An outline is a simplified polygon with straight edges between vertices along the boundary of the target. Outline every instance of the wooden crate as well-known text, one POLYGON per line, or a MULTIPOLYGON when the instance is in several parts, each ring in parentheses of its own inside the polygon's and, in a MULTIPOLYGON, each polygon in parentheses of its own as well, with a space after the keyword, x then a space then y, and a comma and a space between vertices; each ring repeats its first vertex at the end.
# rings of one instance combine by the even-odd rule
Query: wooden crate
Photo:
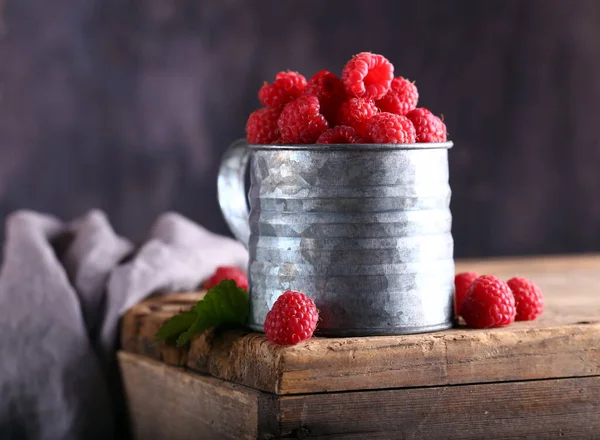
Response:
POLYGON ((545 292, 546 311, 538 320, 490 330, 455 329, 431 334, 356 338, 316 338, 292 347, 274 346, 261 334, 238 330, 205 333, 194 338, 189 348, 180 349, 164 344, 153 345, 152 340, 159 326, 173 314, 192 305, 203 293, 175 294, 146 301, 129 310, 122 322, 122 350, 119 357, 134 432, 137 439, 349 438, 406 439, 545 439, 549 438, 600 439, 600 256, 574 256, 458 262, 457 271, 470 270, 509 278, 518 274, 534 280, 545 292))

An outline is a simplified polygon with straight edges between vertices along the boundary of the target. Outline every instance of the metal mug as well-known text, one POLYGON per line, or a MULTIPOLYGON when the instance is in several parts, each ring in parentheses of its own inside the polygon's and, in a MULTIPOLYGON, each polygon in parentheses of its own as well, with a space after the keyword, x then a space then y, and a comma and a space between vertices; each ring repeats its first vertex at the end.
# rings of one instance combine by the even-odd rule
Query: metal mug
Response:
POLYGON ((453 142, 411 144, 249 145, 241 139, 231 145, 223 157, 218 179, 218 197, 222 212, 232 232, 249 250, 249 279, 251 295, 250 328, 262 332, 266 314, 279 295, 288 290, 302 291, 313 299, 320 311, 319 334, 330 336, 360 336, 416 333, 449 329, 453 324, 454 266, 451 227, 448 151, 453 142), (249 211, 246 200, 245 177, 249 158, 251 162, 250 170, 249 211))

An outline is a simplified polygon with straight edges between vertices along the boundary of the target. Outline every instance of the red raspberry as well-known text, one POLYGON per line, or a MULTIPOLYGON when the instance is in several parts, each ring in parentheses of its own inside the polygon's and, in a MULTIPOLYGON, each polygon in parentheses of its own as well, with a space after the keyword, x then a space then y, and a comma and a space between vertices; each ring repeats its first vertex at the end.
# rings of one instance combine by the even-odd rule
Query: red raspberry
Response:
POLYGON ((404 116, 384 112, 376 115, 369 120, 367 124, 368 133, 374 143, 389 144, 401 144, 414 143, 416 139, 415 129, 412 123, 404 116))
POLYGON ((286 72, 280 72, 277 74, 274 82, 270 84, 266 82, 264 84, 259 91, 259 99, 264 106, 271 107, 278 107, 287 103, 298 97, 306 86, 307 84, 305 77, 299 73, 290 71, 286 72))
POLYGON ((326 70, 322 70, 316 74, 309 80, 307 85, 302 92, 302 96, 316 96, 319 100, 321 112, 332 126, 336 121, 337 112, 346 95, 343 84, 337 76, 326 70))
POLYGON ((455 312, 456 316, 460 316, 461 309, 470 287, 474 280, 480 276, 473 272, 466 272, 455 275, 455 312))
POLYGON ((342 103, 338 111, 337 122, 340 125, 346 125, 355 128, 361 136, 368 136, 367 123, 379 111, 373 101, 360 98, 350 98, 342 103))
POLYGON ((434 142, 445 142, 447 139, 447 134, 446 127, 442 120, 425 108, 418 108, 413 110, 406 115, 411 121, 415 128, 417 136, 417 141, 421 143, 434 142))
POLYGON ((317 139, 316 143, 321 144, 348 144, 365 143, 365 141, 356 130, 352 127, 340 125, 335 127, 331 128, 325 132, 317 139))
POLYGON ((362 52, 352 57, 347 63, 343 69, 341 77, 347 93, 352 96, 376 100, 382 98, 388 91, 393 78, 394 67, 386 58, 381 55, 375 54, 368 52, 362 52))
POLYGON ((534 320, 542 313, 544 308, 543 301, 543 296, 541 290, 531 281, 525 278, 518 277, 514 277, 507 282, 514 296, 516 305, 516 321, 523 321, 534 320))
POLYGON ((328 129, 328 123, 324 116, 320 113, 320 105, 317 97, 313 96, 307 96, 305 97, 300 97, 285 106, 278 120, 278 126, 281 137, 281 142, 286 143, 309 144, 315 142, 319 137, 323 133, 328 129))
POLYGON ((209 289, 219 284, 225 280, 231 280, 235 281, 237 286, 244 289, 248 290, 248 281, 247 276, 245 272, 239 268, 234 266, 222 266, 217 268, 216 272, 207 280, 203 284, 204 289, 209 289))
POLYGON ((473 281, 461 310, 461 314, 468 326, 476 328, 487 328, 505 326, 514 322, 516 313, 515 300, 513 295, 508 285, 504 282, 493 276, 482 276, 473 281))
POLYGON ((264 324, 264 328, 267 338, 276 344, 283 345, 288 345, 295 344, 308 339, 312 336, 316 328, 318 320, 318 311, 313 301, 302 293, 290 291, 287 291, 278 298, 267 315, 264 324))
POLYGON ((396 77, 391 83, 390 89, 385 96, 376 102, 376 104, 381 111, 393 113, 401 115, 405 115, 416 108, 419 96, 417 88, 414 83, 402 77, 396 77))
POLYGON ((262 108, 251 113, 246 124, 247 141, 251 144, 275 144, 279 140, 280 135, 277 122, 281 113, 281 108, 262 108))

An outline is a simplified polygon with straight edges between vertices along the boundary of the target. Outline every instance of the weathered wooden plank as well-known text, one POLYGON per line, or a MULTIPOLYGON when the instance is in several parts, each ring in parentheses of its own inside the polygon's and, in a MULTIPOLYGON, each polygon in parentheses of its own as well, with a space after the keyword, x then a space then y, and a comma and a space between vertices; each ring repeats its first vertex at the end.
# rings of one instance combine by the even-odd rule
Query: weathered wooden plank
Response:
MULTIPOLYGON (((121 351, 118 356, 129 412, 132 431, 135 438, 140 440, 167 439, 171 440, 208 439, 254 439, 258 437, 259 421, 259 412, 274 415, 271 396, 252 389, 166 365, 150 359, 121 351)), ((270 429, 268 423, 260 420, 261 429, 270 429)))
POLYGON ((600 376, 593 377, 434 387, 277 396, 163 364, 142 356, 121 352, 119 358, 135 439, 170 440, 197 438, 258 438, 263 439, 288 438, 399 439, 526 439, 539 440, 555 438, 582 439, 597 439, 600 431, 600 376))
POLYGON ((291 396, 283 396, 280 400, 280 434, 285 435, 302 431, 312 438, 375 439, 497 439, 533 439, 537 440, 558 438, 579 439, 597 439, 600 432, 600 377, 422 388, 291 396))
POLYGON ((191 368, 221 378, 278 394, 289 394, 406 387, 586 376, 600 374, 600 256, 560 257, 457 263, 458 270, 475 270, 481 273, 491 273, 507 278, 518 274, 533 278, 545 292, 546 310, 540 319, 527 323, 516 323, 506 328, 487 330, 473 330, 461 328, 433 334, 361 338, 316 338, 293 347, 278 347, 268 342, 263 335, 244 331, 208 332, 195 338, 188 352, 165 344, 153 345, 151 341, 162 322, 182 307, 190 306, 197 298, 194 294, 154 299, 134 307, 125 317, 122 337, 125 349, 178 365, 186 364, 191 368))
POLYGON ((591 253, 587 254, 559 255, 547 255, 523 257, 498 258, 476 259, 464 259, 456 261, 456 268, 457 272, 466 271, 475 271, 481 274, 492 273, 501 275, 516 276, 523 274, 533 275, 542 273, 562 275, 567 274, 581 272, 593 271, 597 270, 600 264, 600 255, 591 253))
POLYGON ((172 293, 167 297, 153 297, 133 307, 123 318, 121 322, 121 346, 124 350, 135 353, 141 353, 171 365, 182 366, 186 364, 188 350, 176 347, 172 344, 161 343, 156 345, 153 341, 154 336, 162 324, 172 316, 184 309, 188 309, 206 293, 204 292, 172 293))
MULTIPOLYGON (((367 345, 359 339, 327 341, 319 345, 308 344, 285 353, 283 357, 278 392, 283 394, 440 385, 581 376, 600 374, 600 325, 591 326, 581 325, 532 331, 497 331, 475 332, 468 330, 461 330, 435 335, 378 338, 367 345)), ((196 358, 190 355, 189 364, 196 358)))

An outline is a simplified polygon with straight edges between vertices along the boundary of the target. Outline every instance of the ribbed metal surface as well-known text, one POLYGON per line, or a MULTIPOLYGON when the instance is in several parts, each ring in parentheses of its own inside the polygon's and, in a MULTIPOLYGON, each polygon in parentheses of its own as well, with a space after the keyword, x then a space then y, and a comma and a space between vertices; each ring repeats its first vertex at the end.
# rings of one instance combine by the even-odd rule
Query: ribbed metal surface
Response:
MULTIPOLYGON (((280 294, 287 289, 302 291, 313 298, 320 310, 321 318, 319 329, 322 334, 342 336, 410 333, 443 329, 451 326, 454 269, 447 153, 451 143, 395 147, 381 145, 268 147, 252 146, 249 229, 251 304, 251 328, 261 330, 267 312, 280 294)), ((245 212, 237 198, 236 206, 223 206, 225 217, 232 217, 237 212, 236 236, 245 239, 247 232, 239 223, 245 212)), ((237 179, 231 167, 222 169, 221 188, 237 179)), ((243 157, 247 149, 239 143, 230 157, 243 157)), ((224 189, 220 193, 221 205, 227 205, 224 189)))

